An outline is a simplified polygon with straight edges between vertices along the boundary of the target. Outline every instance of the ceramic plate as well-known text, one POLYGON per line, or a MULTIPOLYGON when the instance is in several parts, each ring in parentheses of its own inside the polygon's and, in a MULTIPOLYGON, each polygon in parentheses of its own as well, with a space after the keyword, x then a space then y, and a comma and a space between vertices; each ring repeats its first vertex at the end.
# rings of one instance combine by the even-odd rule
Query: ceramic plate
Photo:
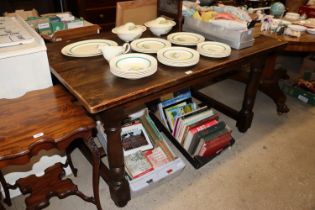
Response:
POLYGON ((314 35, 315 35, 315 28, 307 28, 306 31, 311 34, 314 35))
POLYGON ((110 71, 116 76, 128 79, 137 79, 149 76, 153 74, 157 71, 157 61, 153 56, 137 53, 129 53, 131 54, 126 54, 118 56, 114 58, 110 61, 110 71))
POLYGON ((302 32, 306 31, 306 27, 300 25, 296 25, 292 24, 292 25, 287 26, 294 31, 297 31, 302 32))
POLYGON ((132 50, 143 53, 157 53, 157 51, 163 48, 172 46, 170 45, 172 44, 168 41, 164 39, 156 38, 141 38, 143 39, 138 39, 131 42, 131 46, 132 50))
POLYGON ((221 58, 229 56, 231 53, 231 47, 223 43, 207 41, 208 42, 203 42, 198 44, 197 47, 197 51, 202 55, 208 57, 217 58, 221 58))
POLYGON ((167 40, 168 40, 172 43, 178 45, 189 46, 193 46, 198 44, 199 43, 204 41, 205 39, 204 37, 200 35, 195 33, 183 32, 176 32, 178 33, 173 33, 167 36, 167 40))
POLYGON ((115 42, 111 40, 103 39, 92 39, 90 40, 86 40, 77 42, 67 45, 63 48, 62 47, 61 53, 64 55, 74 57, 88 57, 97 56, 102 54, 101 50, 98 48, 105 45, 110 46, 115 46, 119 45, 115 42))
POLYGON ((189 48, 183 47, 167 47, 169 48, 164 48, 158 51, 157 56, 158 60, 162 63, 169 66, 182 67, 190 66, 194 65, 199 62, 200 55, 197 51, 189 48))

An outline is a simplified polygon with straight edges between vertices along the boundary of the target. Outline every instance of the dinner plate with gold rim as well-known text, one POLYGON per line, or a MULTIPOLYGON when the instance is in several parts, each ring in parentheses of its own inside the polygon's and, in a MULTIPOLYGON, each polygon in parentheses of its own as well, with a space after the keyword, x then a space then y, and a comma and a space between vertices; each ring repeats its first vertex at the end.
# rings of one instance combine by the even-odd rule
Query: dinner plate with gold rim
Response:
POLYGON ((140 38, 142 39, 138 39, 131 42, 131 46, 132 50, 143 53, 157 53, 157 51, 163 48, 172 46, 170 45, 172 44, 168 41, 164 39, 158 38, 140 38))
POLYGON ((205 37, 201 35, 196 33, 186 32, 177 32, 175 33, 170 34, 167 36, 167 40, 168 40, 172 43, 177 45, 188 46, 194 46, 201 42, 205 41, 205 37))
POLYGON ((62 48, 61 53, 64 55, 72 57, 91 57, 101 55, 102 53, 100 49, 103 46, 115 46, 119 45, 114 41, 105 39, 92 39, 88 40, 85 40, 69 44, 62 48))

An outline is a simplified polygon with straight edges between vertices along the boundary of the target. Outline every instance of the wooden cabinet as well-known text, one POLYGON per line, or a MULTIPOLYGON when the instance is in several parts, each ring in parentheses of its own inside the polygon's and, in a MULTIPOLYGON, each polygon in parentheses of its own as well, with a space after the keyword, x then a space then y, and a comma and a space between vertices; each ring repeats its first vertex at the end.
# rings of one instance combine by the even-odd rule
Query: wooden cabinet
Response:
POLYGON ((67 5, 69 5, 72 12, 77 16, 82 17, 88 21, 99 25, 103 28, 103 30, 107 31, 115 27, 116 11, 116 3, 119 1, 123 1, 121 0, 68 0, 71 2, 67 5))

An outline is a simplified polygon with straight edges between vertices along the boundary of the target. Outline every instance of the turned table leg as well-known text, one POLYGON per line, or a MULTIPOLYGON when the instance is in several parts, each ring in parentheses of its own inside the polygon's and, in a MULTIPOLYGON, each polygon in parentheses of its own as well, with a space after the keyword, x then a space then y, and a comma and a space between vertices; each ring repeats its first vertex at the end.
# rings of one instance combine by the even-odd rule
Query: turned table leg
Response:
POLYGON ((125 116, 123 109, 113 109, 101 114, 101 118, 103 122, 105 131, 107 135, 107 151, 109 166, 109 186, 111 197, 117 206, 122 207, 126 205, 130 199, 130 192, 129 185, 127 181, 124 176, 125 172, 124 167, 124 159, 122 145, 120 136, 121 130, 121 123, 125 116))
POLYGON ((256 96, 259 85, 260 78, 264 64, 264 59, 258 59, 251 63, 250 69, 249 80, 246 86, 244 97, 241 110, 238 114, 236 126, 237 126, 240 132, 246 132, 248 128, 250 128, 252 121, 254 113, 253 112, 253 108, 255 101, 256 96))
POLYGON ((282 79, 288 79, 288 75, 287 75, 285 70, 281 70, 275 69, 277 56, 273 53, 267 57, 266 62, 263 72, 259 89, 260 90, 272 99, 276 105, 277 109, 277 112, 280 114, 289 112, 289 109, 286 104, 286 96, 280 88, 279 85, 279 80, 282 79))

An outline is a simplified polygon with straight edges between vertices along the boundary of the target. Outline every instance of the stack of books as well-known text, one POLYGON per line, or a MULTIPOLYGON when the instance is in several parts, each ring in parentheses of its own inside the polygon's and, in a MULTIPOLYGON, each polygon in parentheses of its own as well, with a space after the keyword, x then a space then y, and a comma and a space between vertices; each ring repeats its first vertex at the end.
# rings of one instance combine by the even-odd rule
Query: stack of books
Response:
POLYGON ((175 156, 170 149, 165 141, 165 137, 157 128, 148 114, 144 114, 144 115, 137 119, 131 121, 126 124, 122 127, 121 135, 121 139, 124 153, 125 165, 125 170, 128 176, 129 180, 136 179, 166 164, 174 160, 175 156))
POLYGON ((197 156, 204 157, 208 157, 213 156, 232 143, 231 129, 224 122, 219 120, 219 114, 212 109, 205 106, 199 108, 193 101, 190 91, 186 91, 181 93, 173 98, 163 101, 159 105, 159 109, 161 118, 164 124, 172 134, 172 135, 187 152, 193 157, 197 156))

